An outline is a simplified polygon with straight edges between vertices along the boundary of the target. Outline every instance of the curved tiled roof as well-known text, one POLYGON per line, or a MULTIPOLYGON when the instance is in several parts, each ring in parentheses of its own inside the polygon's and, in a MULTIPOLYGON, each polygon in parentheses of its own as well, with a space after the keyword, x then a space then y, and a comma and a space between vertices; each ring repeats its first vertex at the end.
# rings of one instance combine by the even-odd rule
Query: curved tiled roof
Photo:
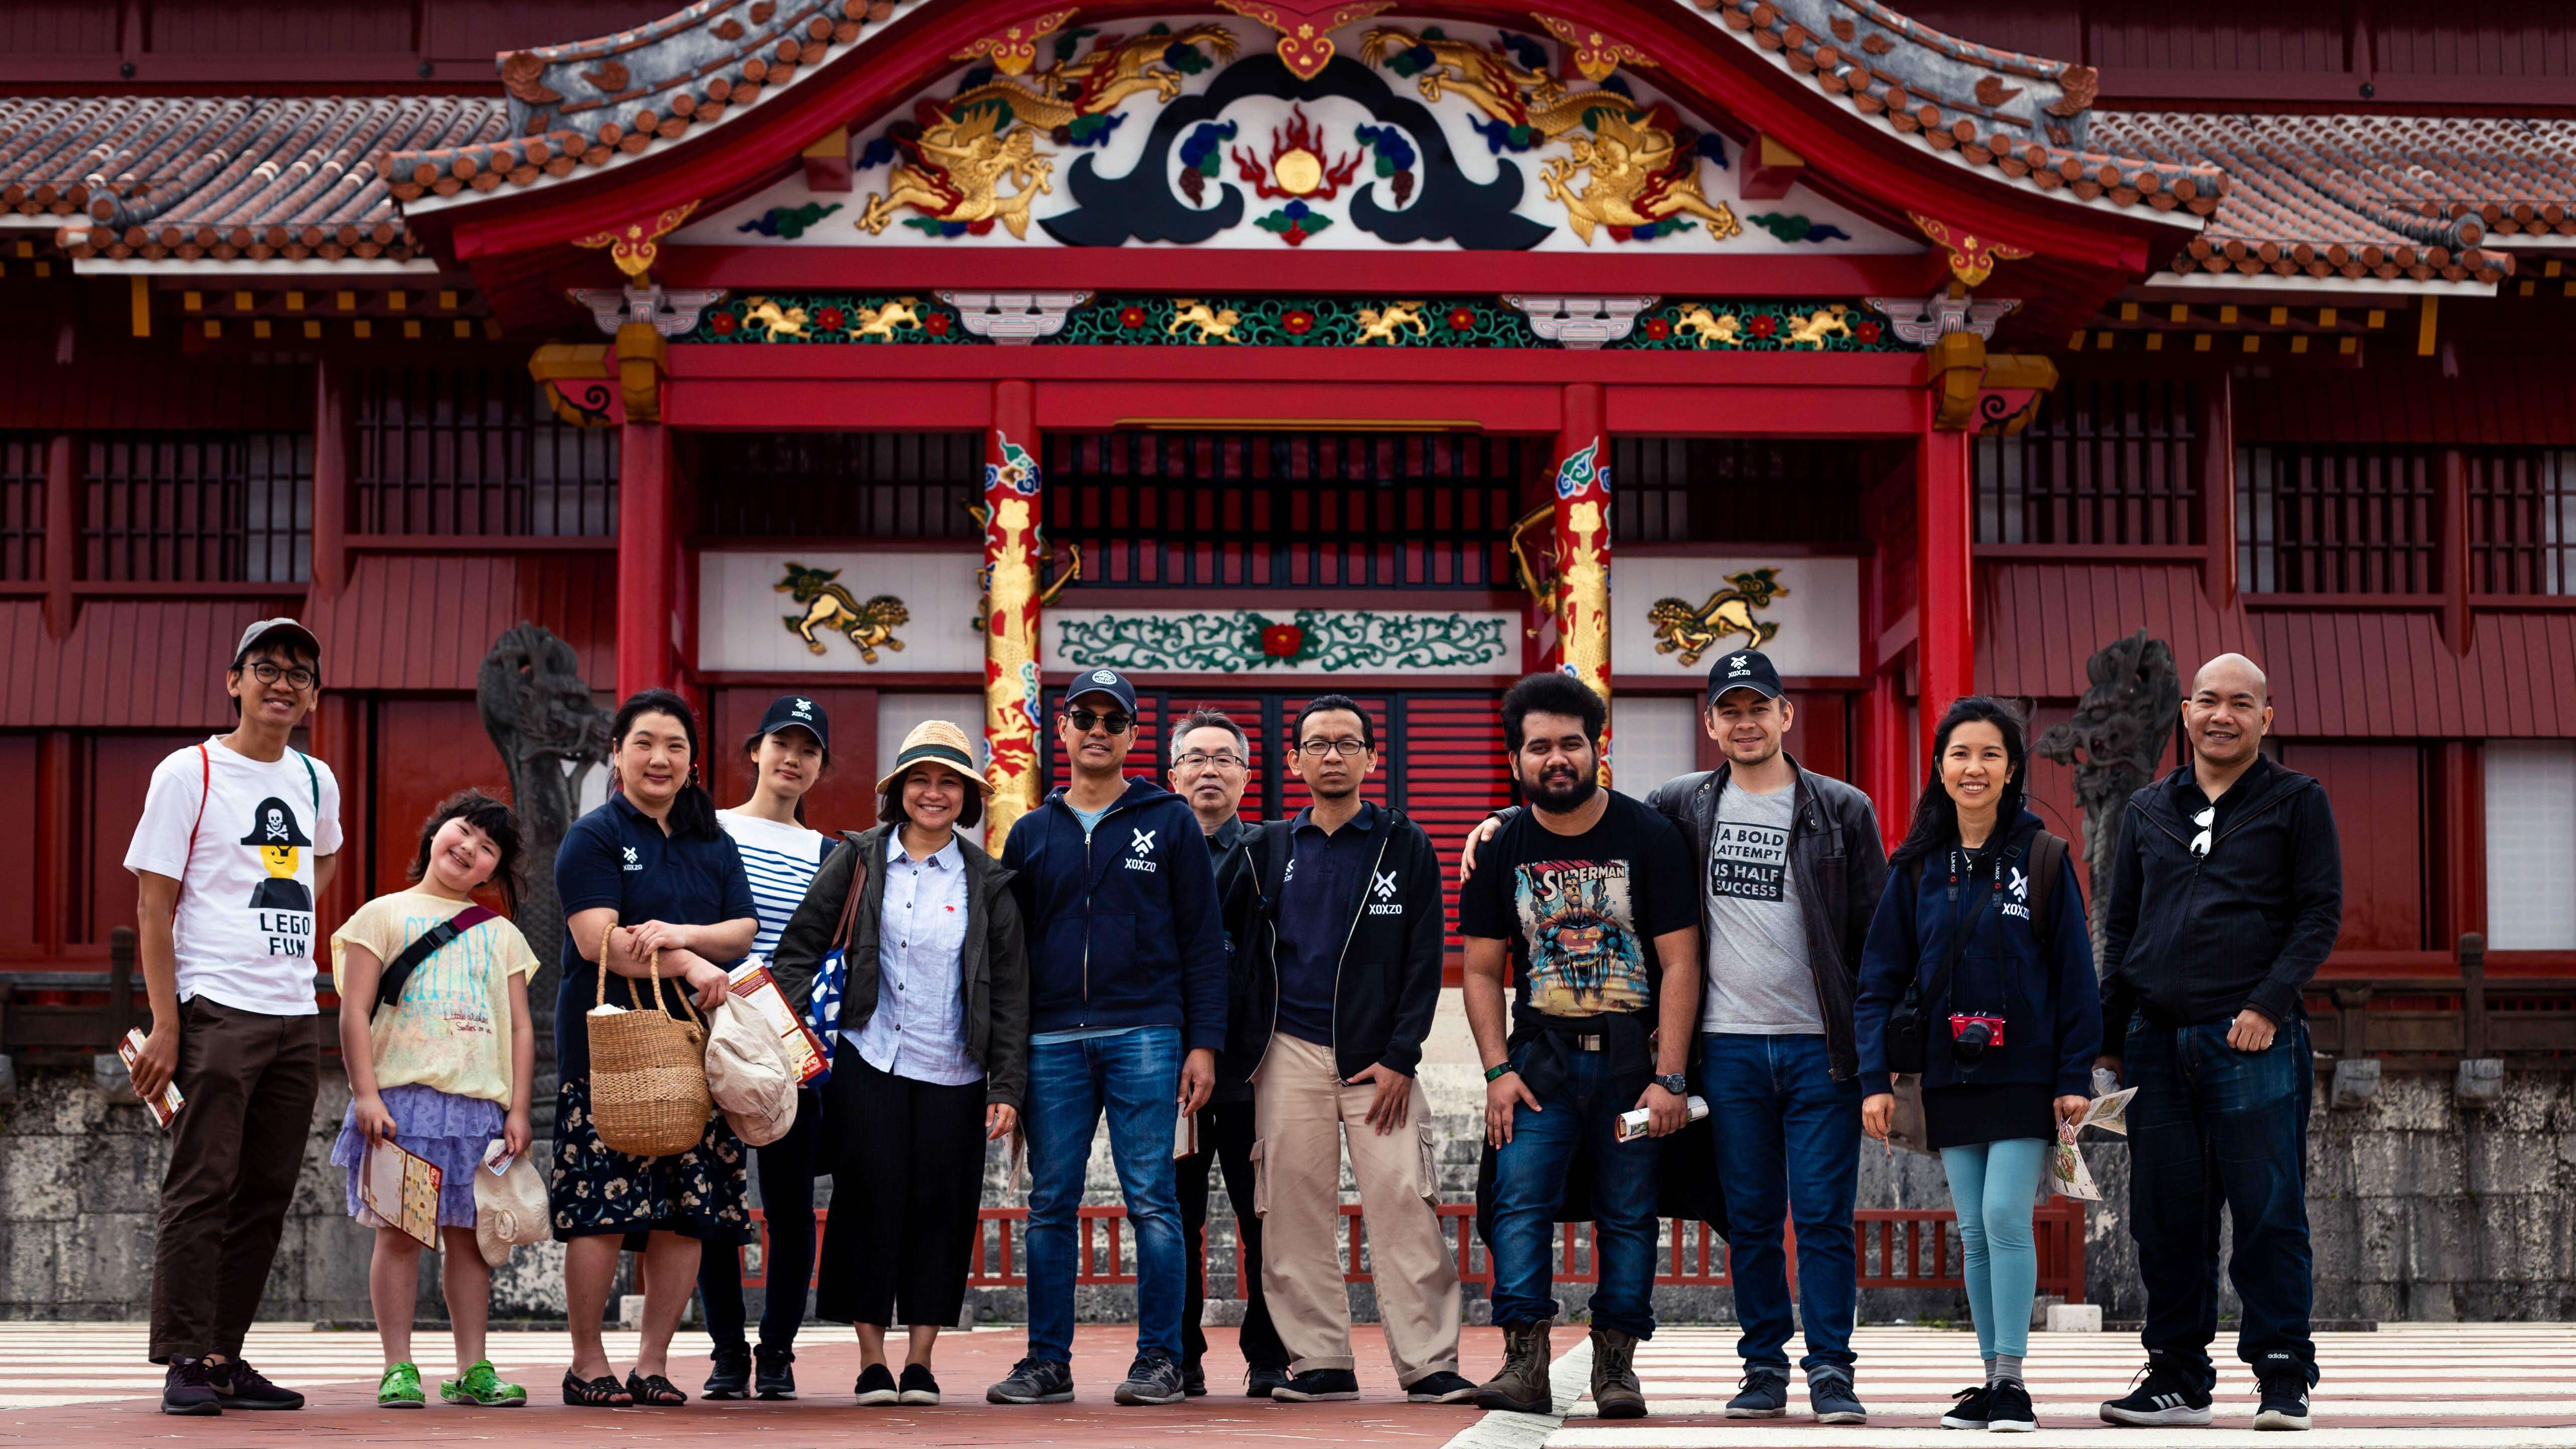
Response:
POLYGON ((510 112, 506 131, 466 143, 392 149, 383 164, 394 195, 401 200, 518 185, 609 161, 713 123, 858 39, 866 26, 890 19, 903 0, 700 0, 657 22, 599 39, 508 54, 497 58, 510 112))
POLYGON ((389 147, 455 143, 503 134, 504 112, 496 100, 462 97, 121 97, 0 98, 0 214, 61 219, 63 243, 74 257, 407 258, 419 243, 400 217, 372 158, 389 147))
POLYGON ((2496 282, 2513 272, 2513 258, 2495 247, 2515 240, 2576 235, 2576 123, 2498 118, 2105 112, 2095 132, 2160 160, 2207 162, 2225 168, 2233 183, 2205 232, 2171 262, 2174 272, 2496 282))
POLYGON ((2062 193, 2075 200, 2208 216, 2228 189, 2223 169, 2201 160, 2146 155, 2097 134, 2092 110, 2098 76, 2087 66, 1995 49, 1945 35, 1871 0, 1692 0, 1729 30, 1856 112, 1978 168, 2043 192, 2062 193))

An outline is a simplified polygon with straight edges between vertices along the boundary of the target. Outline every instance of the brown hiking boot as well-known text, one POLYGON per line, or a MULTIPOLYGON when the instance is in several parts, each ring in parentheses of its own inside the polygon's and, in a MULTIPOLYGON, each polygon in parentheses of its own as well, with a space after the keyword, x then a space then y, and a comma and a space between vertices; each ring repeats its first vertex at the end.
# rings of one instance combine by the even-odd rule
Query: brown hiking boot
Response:
POLYGON ((1631 1359, 1639 1339, 1615 1328, 1595 1326, 1590 1334, 1592 1347, 1591 1392, 1600 1418, 1606 1420, 1643 1418, 1649 1412, 1631 1359))
POLYGON ((1553 1396, 1550 1372, 1550 1323, 1538 1322, 1506 1327, 1506 1360, 1498 1373, 1477 1391, 1475 1402, 1482 1409, 1537 1414, 1553 1413, 1553 1396))

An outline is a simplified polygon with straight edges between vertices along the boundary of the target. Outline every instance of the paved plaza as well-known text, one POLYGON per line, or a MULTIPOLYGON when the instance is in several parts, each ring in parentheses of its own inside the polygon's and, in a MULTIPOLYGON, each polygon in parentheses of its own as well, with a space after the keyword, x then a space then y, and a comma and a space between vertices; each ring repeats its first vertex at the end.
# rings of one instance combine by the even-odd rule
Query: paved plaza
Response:
MULTIPOLYGON (((1731 1328, 1668 1328, 1638 1354, 1654 1417, 1611 1427, 1591 1418, 1582 1330, 1558 1330, 1559 1420, 1403 1403, 1387 1370, 1376 1329, 1358 1330, 1362 1402, 1279 1406, 1242 1399, 1223 1366, 1235 1363, 1231 1329, 1211 1330, 1216 1394, 1176 1409, 1117 1409, 1108 1394, 1132 1347, 1131 1329, 1086 1326, 1077 1343, 1078 1402, 1060 1407, 1003 1410, 982 1403, 981 1386, 1007 1369, 1025 1343, 1017 1325, 943 1338, 938 1366, 952 1402, 935 1409, 859 1410, 848 1401, 856 1348, 838 1333, 808 1332, 796 1368, 806 1396, 794 1403, 693 1404, 682 1410, 564 1408, 555 1391, 568 1350, 561 1332, 494 1334, 493 1359, 533 1395, 522 1411, 431 1407, 406 1415, 372 1407, 379 1360, 373 1335, 265 1325, 252 1337, 252 1361, 313 1399, 306 1412, 174 1421, 155 1412, 162 1372, 144 1363, 141 1325, 0 1323, 0 1446, 157 1442, 224 1446, 326 1441, 507 1442, 531 1446, 706 1442, 757 1433, 766 1444, 1090 1445, 1150 1442, 1445 1446, 1461 1449, 1742 1449, 1957 1445, 1968 1436, 1936 1427, 1974 1356, 1964 1332, 1870 1327, 1858 1332, 1859 1385, 1874 1414, 1870 1426, 1826 1428, 1804 1420, 1726 1421, 1721 1410, 1737 1376, 1731 1328)), ((2304 1438, 2264 1435, 2260 1442, 2295 1449, 2458 1445, 2458 1449, 2576 1449, 2576 1327, 2562 1325, 2402 1325, 2371 1333, 2321 1334, 2317 1427, 2304 1438)), ((2034 1334, 2028 1376, 2043 1428, 2023 1445, 2088 1444, 2106 1449, 2215 1448, 2252 1444, 2253 1383, 2239 1365, 2225 1364, 2211 1429, 2113 1430, 2096 1418, 2096 1404, 2125 1390, 2140 1361, 2133 1336, 2034 1334)), ((1466 1370, 1481 1377, 1500 1357, 1499 1333, 1468 1329, 1466 1370)), ((707 1340, 693 1331, 680 1339, 678 1380, 695 1389, 707 1340)), ((423 1332, 415 1342, 427 1377, 449 1371, 446 1335, 423 1332)), ((611 1359, 625 1364, 635 1336, 610 1334, 611 1359)))

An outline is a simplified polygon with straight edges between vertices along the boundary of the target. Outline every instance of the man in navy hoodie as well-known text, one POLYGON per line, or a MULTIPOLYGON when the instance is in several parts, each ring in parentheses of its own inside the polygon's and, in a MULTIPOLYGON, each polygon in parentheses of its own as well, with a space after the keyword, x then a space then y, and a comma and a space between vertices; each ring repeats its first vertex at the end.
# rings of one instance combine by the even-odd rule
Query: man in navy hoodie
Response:
POLYGON ((1136 691, 1122 675, 1106 668, 1088 671, 1069 686, 1056 723, 1073 775, 1010 832, 1003 855, 1027 930, 1030 961, 1029 1087, 1024 1115, 1030 1184, 1026 1242, 1029 1308, 1028 1354, 986 1397, 996 1404, 1069 1402, 1078 1222, 1092 1140, 1103 1110, 1138 1258, 1138 1356, 1114 1396, 1119 1404, 1177 1403, 1184 1398, 1182 1365, 1186 1251, 1172 1165, 1176 1116, 1195 1113, 1211 1096, 1226 1025, 1227 972, 1213 868, 1202 830, 1185 800, 1148 780, 1122 777, 1136 726, 1136 691))

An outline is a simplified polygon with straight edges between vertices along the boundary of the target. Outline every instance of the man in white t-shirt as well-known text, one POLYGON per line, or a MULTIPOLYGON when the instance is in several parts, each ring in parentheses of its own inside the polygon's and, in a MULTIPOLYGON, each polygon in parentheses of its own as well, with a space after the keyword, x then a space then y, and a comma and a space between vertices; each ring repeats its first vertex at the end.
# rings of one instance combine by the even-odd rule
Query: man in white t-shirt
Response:
POLYGON ((338 785, 329 767, 289 746, 290 733, 311 713, 319 688, 319 641, 293 618, 255 621, 242 635, 225 680, 240 719, 234 731, 175 752, 156 767, 125 864, 137 876, 139 948, 153 1024, 132 1072, 138 1094, 148 1100, 174 1079, 186 1101, 171 1126, 172 1152, 162 1189, 151 1307, 150 1360, 168 1365, 163 1412, 214 1415, 225 1409, 298 1409, 304 1397, 271 1383, 240 1356, 260 1300, 308 1143, 321 1070, 315 981, 316 899, 328 889, 341 840, 338 785))

